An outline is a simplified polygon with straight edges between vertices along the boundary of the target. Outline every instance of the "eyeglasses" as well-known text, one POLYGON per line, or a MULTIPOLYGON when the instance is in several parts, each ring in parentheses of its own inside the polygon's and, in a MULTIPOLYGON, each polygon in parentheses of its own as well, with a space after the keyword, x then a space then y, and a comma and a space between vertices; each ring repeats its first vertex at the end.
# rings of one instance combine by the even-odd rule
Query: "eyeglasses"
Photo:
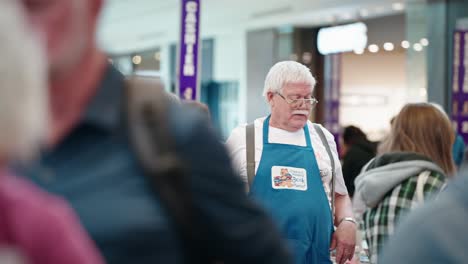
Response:
POLYGON ((318 100, 312 97, 310 98, 306 98, 290 99, 285 97, 281 94, 277 92, 275 94, 279 95, 279 96, 287 102, 290 106, 294 107, 298 107, 304 103, 305 105, 309 105, 313 108, 318 104, 318 100))

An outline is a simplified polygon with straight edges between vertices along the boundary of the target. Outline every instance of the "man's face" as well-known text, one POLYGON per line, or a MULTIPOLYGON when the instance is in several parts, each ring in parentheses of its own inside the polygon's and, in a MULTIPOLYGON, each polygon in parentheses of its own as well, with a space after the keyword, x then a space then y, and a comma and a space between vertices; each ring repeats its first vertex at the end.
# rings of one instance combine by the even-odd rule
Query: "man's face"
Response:
POLYGON ((91 19, 91 15, 90 0, 21 0, 26 12, 28 21, 35 33, 37 33, 46 49, 49 66, 49 72, 52 78, 61 76, 81 60, 94 31, 91 27, 95 26, 91 19))
POLYGON ((292 104, 288 104, 287 100, 292 101, 290 100, 305 98, 311 98, 313 90, 310 84, 304 83, 289 83, 284 85, 281 94, 286 100, 279 95, 272 92, 268 92, 268 98, 271 108, 271 118, 275 120, 275 122, 280 124, 281 128, 290 131, 296 131, 303 128, 307 122, 309 116, 311 112, 312 106, 306 103, 300 103, 296 105, 292 104))

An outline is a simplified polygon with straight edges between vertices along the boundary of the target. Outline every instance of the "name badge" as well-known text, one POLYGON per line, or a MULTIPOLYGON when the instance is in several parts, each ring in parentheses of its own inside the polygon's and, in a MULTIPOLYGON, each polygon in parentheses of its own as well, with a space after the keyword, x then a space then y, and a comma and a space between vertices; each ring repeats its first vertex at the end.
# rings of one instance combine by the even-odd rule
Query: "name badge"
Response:
POLYGON ((281 166, 273 166, 271 175, 272 179, 272 189, 285 189, 305 191, 307 190, 307 175, 306 170, 302 168, 298 168, 281 166))

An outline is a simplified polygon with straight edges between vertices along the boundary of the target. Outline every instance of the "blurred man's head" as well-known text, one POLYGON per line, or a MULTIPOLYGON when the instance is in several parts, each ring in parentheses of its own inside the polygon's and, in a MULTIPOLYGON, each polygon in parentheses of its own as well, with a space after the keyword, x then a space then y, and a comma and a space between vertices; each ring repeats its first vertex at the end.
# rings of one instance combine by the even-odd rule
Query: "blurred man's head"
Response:
POLYGON ((47 49, 47 57, 49 61, 49 71, 52 78, 60 78, 71 68, 78 64, 89 48, 94 46, 97 19, 102 4, 102 0, 19 0, 23 5, 26 11, 28 20, 33 29, 40 37, 47 49))
POLYGON ((193 100, 184 100, 183 103, 184 104, 198 111, 202 114, 208 119, 211 119, 211 116, 209 108, 207 105, 201 102, 193 100))
POLYGON ((316 82, 309 69, 305 66, 294 61, 284 61, 276 64, 272 67, 266 77, 263 94, 266 98, 271 108, 271 125, 289 131, 296 131, 303 128, 307 122, 309 116, 313 107, 317 104, 313 96, 313 92, 316 82))
POLYGON ((47 93, 47 81, 45 53, 29 30, 22 10, 17 0, 0 0, 0 117, 0 162, 13 158, 27 158, 36 151, 39 144, 46 136, 46 130, 48 126, 47 93))

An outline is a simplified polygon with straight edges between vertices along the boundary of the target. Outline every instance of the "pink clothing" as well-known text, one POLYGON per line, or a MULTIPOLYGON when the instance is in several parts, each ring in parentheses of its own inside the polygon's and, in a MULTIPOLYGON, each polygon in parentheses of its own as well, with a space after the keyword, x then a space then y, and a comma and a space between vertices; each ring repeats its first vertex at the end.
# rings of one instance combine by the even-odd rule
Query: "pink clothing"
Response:
POLYGON ((64 201, 41 190, 25 180, 14 176, 5 171, 0 170, 0 247, 14 247, 24 255, 30 264, 64 264, 99 264, 104 262, 93 242, 89 238, 72 211, 64 201))

